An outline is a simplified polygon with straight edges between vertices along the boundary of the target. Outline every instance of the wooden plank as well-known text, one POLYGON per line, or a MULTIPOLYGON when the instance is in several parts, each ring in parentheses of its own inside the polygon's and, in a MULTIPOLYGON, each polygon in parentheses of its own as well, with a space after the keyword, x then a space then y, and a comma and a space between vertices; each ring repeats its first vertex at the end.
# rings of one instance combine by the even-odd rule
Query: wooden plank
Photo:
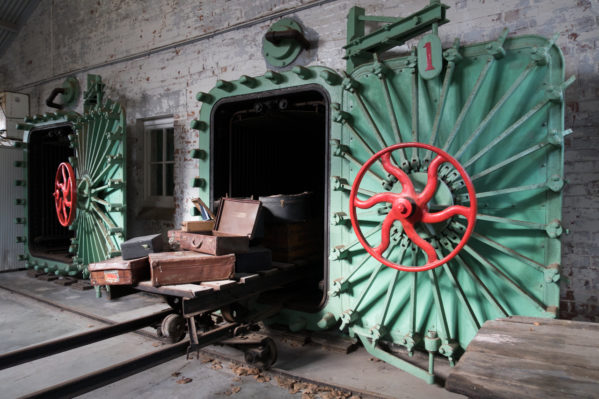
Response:
POLYGON ((560 320, 523 317, 509 317, 485 322, 454 369, 450 372, 445 385, 447 390, 479 398, 537 398, 542 397, 581 398, 599 397, 599 330, 595 324, 560 320))
POLYGON ((195 284, 189 284, 171 285, 158 287, 154 287, 150 281, 142 281, 135 287, 142 291, 164 295, 189 298, 196 298, 200 296, 205 295, 213 291, 213 289, 209 287, 205 287, 195 284))
POLYGON ((255 273, 236 273, 235 276, 235 280, 237 280, 240 284, 244 284, 257 278, 260 278, 260 275, 255 273))
POLYGON ((279 270, 275 268, 272 269, 262 270, 257 271, 256 273, 260 274, 259 275, 267 277, 276 273, 279 273, 279 270))
POLYGON ((274 268, 282 270, 288 270, 293 269, 298 266, 297 265, 292 263, 288 263, 278 262, 273 261, 272 264, 274 268))
POLYGON ((599 338, 599 331, 579 329, 566 328, 544 324, 534 325, 536 324, 508 323, 497 320, 492 320, 484 323, 477 336, 481 336, 485 334, 494 333, 508 335, 512 337, 522 337, 519 339, 530 339, 532 344, 548 346, 555 343, 562 344, 566 343, 579 346, 596 347, 596 343, 599 338))
POLYGON ((583 367, 573 367, 559 364, 561 359, 557 358, 551 363, 535 361, 497 355, 492 355, 475 352, 466 352, 458 364, 450 373, 446 381, 445 388, 450 391, 478 398, 503 398, 507 399, 522 398, 587 398, 596 397, 599 390, 599 372, 587 370, 583 367))
POLYGON ((580 329, 591 330, 599 332, 599 323, 577 321, 556 319, 542 318, 533 317, 517 316, 509 316, 511 317, 497 319, 494 321, 508 322, 526 324, 532 324, 537 325, 538 322, 541 325, 549 325, 580 330, 580 329))
POLYGON ((467 349, 469 351, 491 355, 495 354, 510 357, 547 362, 551 363, 559 359, 560 364, 569 365, 574 367, 584 364, 587 368, 599 371, 599 348, 596 343, 588 342, 584 345, 579 345, 575 342, 571 342, 560 340, 552 340, 550 334, 540 338, 538 333, 533 331, 527 336, 512 334, 508 331, 501 333, 495 332, 491 333, 481 332, 472 340, 467 349))
POLYGON ((201 286, 211 288, 215 291, 219 291, 227 288, 237 284, 238 283, 234 280, 221 280, 217 281, 209 281, 203 282, 202 281, 201 286))

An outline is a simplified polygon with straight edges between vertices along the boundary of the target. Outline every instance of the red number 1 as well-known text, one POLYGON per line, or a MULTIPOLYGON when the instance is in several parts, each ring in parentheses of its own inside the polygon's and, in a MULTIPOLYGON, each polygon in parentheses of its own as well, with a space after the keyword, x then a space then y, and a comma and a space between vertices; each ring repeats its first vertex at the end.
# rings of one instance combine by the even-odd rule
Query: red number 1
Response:
POLYGON ((432 61, 432 57, 431 42, 426 42, 428 43, 425 43, 424 47, 426 50, 426 54, 427 68, 424 70, 427 71, 436 69, 433 66, 432 61))

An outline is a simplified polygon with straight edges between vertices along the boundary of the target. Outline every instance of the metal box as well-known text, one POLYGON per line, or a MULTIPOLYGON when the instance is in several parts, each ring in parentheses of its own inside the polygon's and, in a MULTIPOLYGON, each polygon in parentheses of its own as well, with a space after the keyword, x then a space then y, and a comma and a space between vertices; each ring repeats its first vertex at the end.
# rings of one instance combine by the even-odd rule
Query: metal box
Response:
POLYGON ((9 92, 0 93, 0 135, 6 139, 22 140, 23 132, 17 129, 17 124, 21 123, 25 117, 29 114, 29 96, 25 94, 9 92))
POLYGON ((124 260, 128 260, 147 256, 151 253, 161 252, 163 247, 163 242, 161 234, 153 234, 155 235, 150 235, 132 238, 122 243, 121 246, 122 256, 124 260))

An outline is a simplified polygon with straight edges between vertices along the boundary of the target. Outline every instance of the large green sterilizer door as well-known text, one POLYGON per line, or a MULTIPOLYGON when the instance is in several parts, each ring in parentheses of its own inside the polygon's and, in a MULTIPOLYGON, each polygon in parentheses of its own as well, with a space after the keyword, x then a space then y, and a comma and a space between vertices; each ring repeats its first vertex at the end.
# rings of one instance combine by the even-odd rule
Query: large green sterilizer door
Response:
POLYGON ((126 197, 125 146, 125 116, 123 108, 117 103, 103 100, 104 85, 98 75, 88 75, 87 90, 84 94, 84 111, 83 115, 70 111, 59 111, 26 118, 25 123, 20 126, 24 131, 24 161, 15 165, 24 169, 24 179, 16 182, 24 188, 24 196, 16 200, 18 204, 24 205, 25 217, 17 219, 17 223, 25 223, 25 236, 16 238, 25 245, 23 258, 27 267, 58 275, 88 277, 87 264, 120 255, 120 244, 125 236, 125 201, 126 197))
MULTIPOLYGON (((203 104, 199 120, 191 125, 199 130, 200 177, 194 181, 206 201, 214 190, 210 172, 211 157, 218 153, 219 141, 209 139, 215 130, 217 104, 244 96, 254 99, 309 84, 329 93, 328 172, 325 233, 328 258, 323 261, 326 299, 318 312, 284 309, 274 321, 296 328, 320 329, 337 328, 359 338, 371 354, 433 383, 435 360, 446 359, 451 366, 486 320, 513 315, 556 317, 559 303, 561 208, 563 182, 564 90, 573 80, 564 81, 564 59, 554 41, 535 36, 508 37, 507 30, 492 42, 463 46, 457 41, 444 50, 436 33, 439 25, 445 23, 445 5, 434 2, 414 15, 402 19, 367 17, 359 7, 351 10, 348 23, 347 70, 340 75, 328 69, 296 66, 289 72, 270 72, 260 77, 244 77, 234 82, 219 81, 213 91, 197 94, 203 104), (419 35, 420 41, 409 56, 385 59, 384 51, 419 35), (386 26, 365 36, 364 20, 388 22, 386 26), (429 354, 424 366, 417 366, 410 358, 418 348, 429 354)), ((284 169, 322 161, 309 155, 302 164, 290 162, 284 169)))

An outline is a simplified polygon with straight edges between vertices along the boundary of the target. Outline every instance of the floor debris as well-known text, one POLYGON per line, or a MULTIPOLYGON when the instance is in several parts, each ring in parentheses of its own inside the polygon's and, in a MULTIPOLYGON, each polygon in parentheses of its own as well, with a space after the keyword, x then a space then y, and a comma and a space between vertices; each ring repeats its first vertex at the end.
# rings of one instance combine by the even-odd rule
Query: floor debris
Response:
POLYGON ((329 387, 323 386, 319 386, 315 384, 298 381, 285 377, 279 376, 275 376, 275 379, 280 386, 288 390, 290 394, 302 393, 302 399, 360 399, 360 396, 354 395, 348 392, 339 391, 329 387))
POLYGON ((193 381, 193 379, 185 377, 183 377, 176 381, 177 384, 187 384, 193 381))

